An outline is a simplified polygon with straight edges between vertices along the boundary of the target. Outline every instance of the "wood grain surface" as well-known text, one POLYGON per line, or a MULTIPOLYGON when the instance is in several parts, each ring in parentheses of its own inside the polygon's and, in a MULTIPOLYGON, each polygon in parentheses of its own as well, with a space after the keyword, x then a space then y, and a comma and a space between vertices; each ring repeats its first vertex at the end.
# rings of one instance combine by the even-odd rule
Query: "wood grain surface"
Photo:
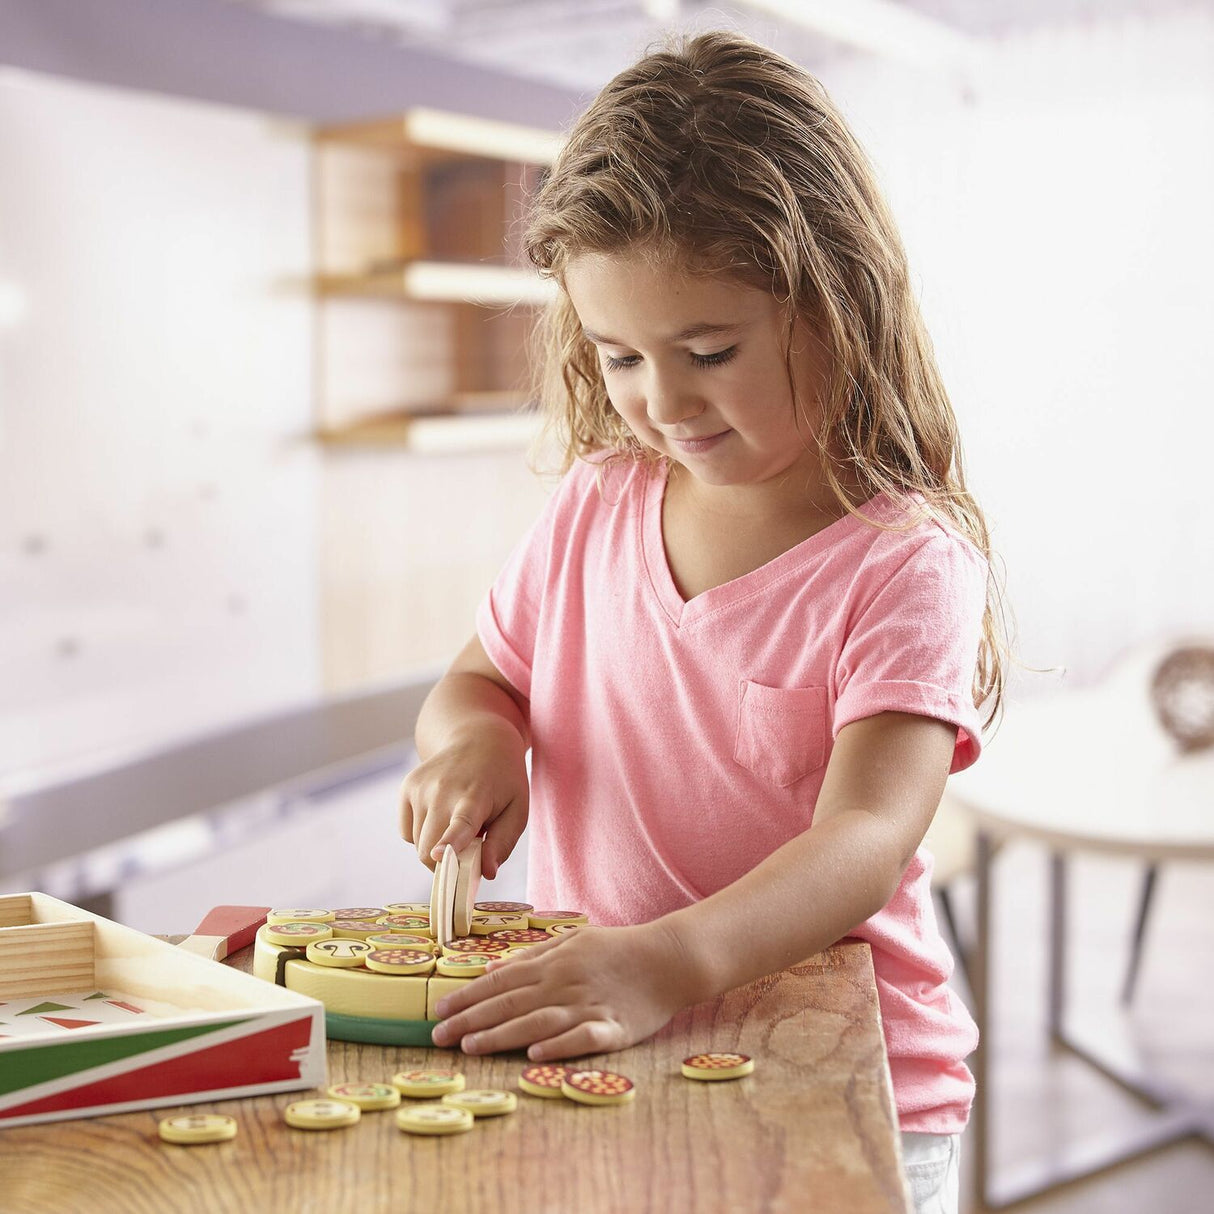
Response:
MULTIPOLYGON (((847 942, 787 970, 682 1013, 656 1037, 626 1051, 577 1061, 623 1072, 637 1083, 637 1099, 624 1107, 595 1108, 520 1095, 516 1114, 480 1121, 472 1132, 448 1138, 419 1138, 398 1131, 392 1112, 364 1113, 360 1125, 330 1132, 302 1132, 285 1126, 281 1111, 304 1092, 0 1130, 0 1209, 6 1214, 370 1214, 438 1211, 447 1214, 643 1214, 836 1211, 845 1214, 907 1210, 895 1118, 868 945, 847 942), (222 1112, 238 1119, 239 1135, 229 1143, 192 1147, 163 1145, 157 1137, 157 1120, 183 1111, 222 1112), (700 1084, 681 1077, 681 1058, 709 1050, 741 1051, 756 1058, 756 1073, 739 1081, 700 1084)), ((388 1080, 397 1070, 450 1064, 466 1073, 468 1087, 513 1088, 525 1057, 520 1053, 472 1059, 442 1050, 329 1042, 329 1081, 388 1080)), ((248 967, 248 949, 228 961, 248 967)))

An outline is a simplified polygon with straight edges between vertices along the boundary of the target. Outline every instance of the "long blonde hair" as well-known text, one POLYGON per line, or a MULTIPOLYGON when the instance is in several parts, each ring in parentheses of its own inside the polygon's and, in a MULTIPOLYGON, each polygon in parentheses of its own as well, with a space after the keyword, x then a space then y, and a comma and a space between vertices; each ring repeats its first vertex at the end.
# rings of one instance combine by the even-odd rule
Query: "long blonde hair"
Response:
MULTIPOLYGON (((905 252, 868 160, 820 83, 798 65, 733 32, 709 32, 648 55, 609 82, 578 121, 529 209, 523 247, 540 273, 561 282, 569 259, 581 254, 643 248, 696 272, 723 274, 770 291, 786 306, 788 345, 798 316, 814 326, 827 344, 834 364, 816 441, 830 488, 847 512, 860 513, 842 485, 833 461, 843 460, 866 500, 881 491, 896 496, 914 493, 992 561, 989 531, 981 510, 965 486, 956 420, 911 288, 905 252)), ((595 349, 585 337, 568 296, 562 289, 537 328, 536 394, 557 432, 565 471, 576 458, 604 452, 640 459, 647 455, 608 400, 595 349)), ((973 689, 976 704, 986 704, 988 726, 999 712, 1005 681, 1006 642, 999 587, 991 575, 973 689)))

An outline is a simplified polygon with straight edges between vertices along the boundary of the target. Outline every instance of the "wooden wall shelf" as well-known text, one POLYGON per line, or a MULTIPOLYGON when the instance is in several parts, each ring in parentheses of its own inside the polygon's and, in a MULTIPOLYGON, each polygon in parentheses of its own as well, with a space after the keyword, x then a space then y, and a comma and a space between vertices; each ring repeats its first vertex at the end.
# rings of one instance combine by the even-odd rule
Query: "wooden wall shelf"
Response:
POLYGON ((336 296, 398 296, 420 302, 460 302, 486 306, 543 305, 555 296, 554 284, 529 270, 510 266, 429 261, 416 261, 389 268, 376 268, 360 274, 334 275, 318 275, 316 286, 320 294, 336 296))
POLYGON ((315 133, 318 141, 400 152, 432 152, 444 157, 461 155, 478 158, 542 165, 552 164, 564 140, 558 133, 517 124, 436 110, 424 107, 416 107, 398 116, 321 128, 315 133))
POLYGON ((385 417, 466 413, 470 397, 477 411, 516 412, 528 379, 526 348, 536 312, 554 297, 555 287, 526 264, 519 240, 524 202, 561 146, 559 134, 512 124, 419 108, 393 117, 314 131, 314 173, 317 431, 329 442, 367 441, 366 434, 382 432, 385 417))
POLYGON ((420 412, 403 410, 365 418, 342 427, 318 430, 315 437, 326 448, 340 449, 395 448, 416 452, 448 452, 520 449, 532 444, 540 431, 540 418, 534 411, 459 412, 441 411, 420 412))

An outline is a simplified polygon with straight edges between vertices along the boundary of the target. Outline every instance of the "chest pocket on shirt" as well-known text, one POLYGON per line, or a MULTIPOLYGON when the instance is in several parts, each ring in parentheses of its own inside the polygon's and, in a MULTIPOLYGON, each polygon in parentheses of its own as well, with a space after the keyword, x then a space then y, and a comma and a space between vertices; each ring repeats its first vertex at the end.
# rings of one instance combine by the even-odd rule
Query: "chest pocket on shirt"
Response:
POLYGON ((773 688, 745 679, 740 682, 738 720, 734 756, 735 760, 756 775, 781 788, 790 786, 823 764, 826 751, 826 731, 827 688, 821 687, 773 688))

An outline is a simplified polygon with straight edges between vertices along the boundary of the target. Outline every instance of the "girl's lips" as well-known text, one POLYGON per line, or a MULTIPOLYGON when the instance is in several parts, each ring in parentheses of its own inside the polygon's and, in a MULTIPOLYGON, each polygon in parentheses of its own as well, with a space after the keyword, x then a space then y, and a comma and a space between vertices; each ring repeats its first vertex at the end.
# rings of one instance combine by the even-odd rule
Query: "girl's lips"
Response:
POLYGON ((681 439, 673 438, 669 440, 679 451, 690 454, 696 454, 708 451, 732 432, 728 429, 717 434, 699 438, 681 439))

